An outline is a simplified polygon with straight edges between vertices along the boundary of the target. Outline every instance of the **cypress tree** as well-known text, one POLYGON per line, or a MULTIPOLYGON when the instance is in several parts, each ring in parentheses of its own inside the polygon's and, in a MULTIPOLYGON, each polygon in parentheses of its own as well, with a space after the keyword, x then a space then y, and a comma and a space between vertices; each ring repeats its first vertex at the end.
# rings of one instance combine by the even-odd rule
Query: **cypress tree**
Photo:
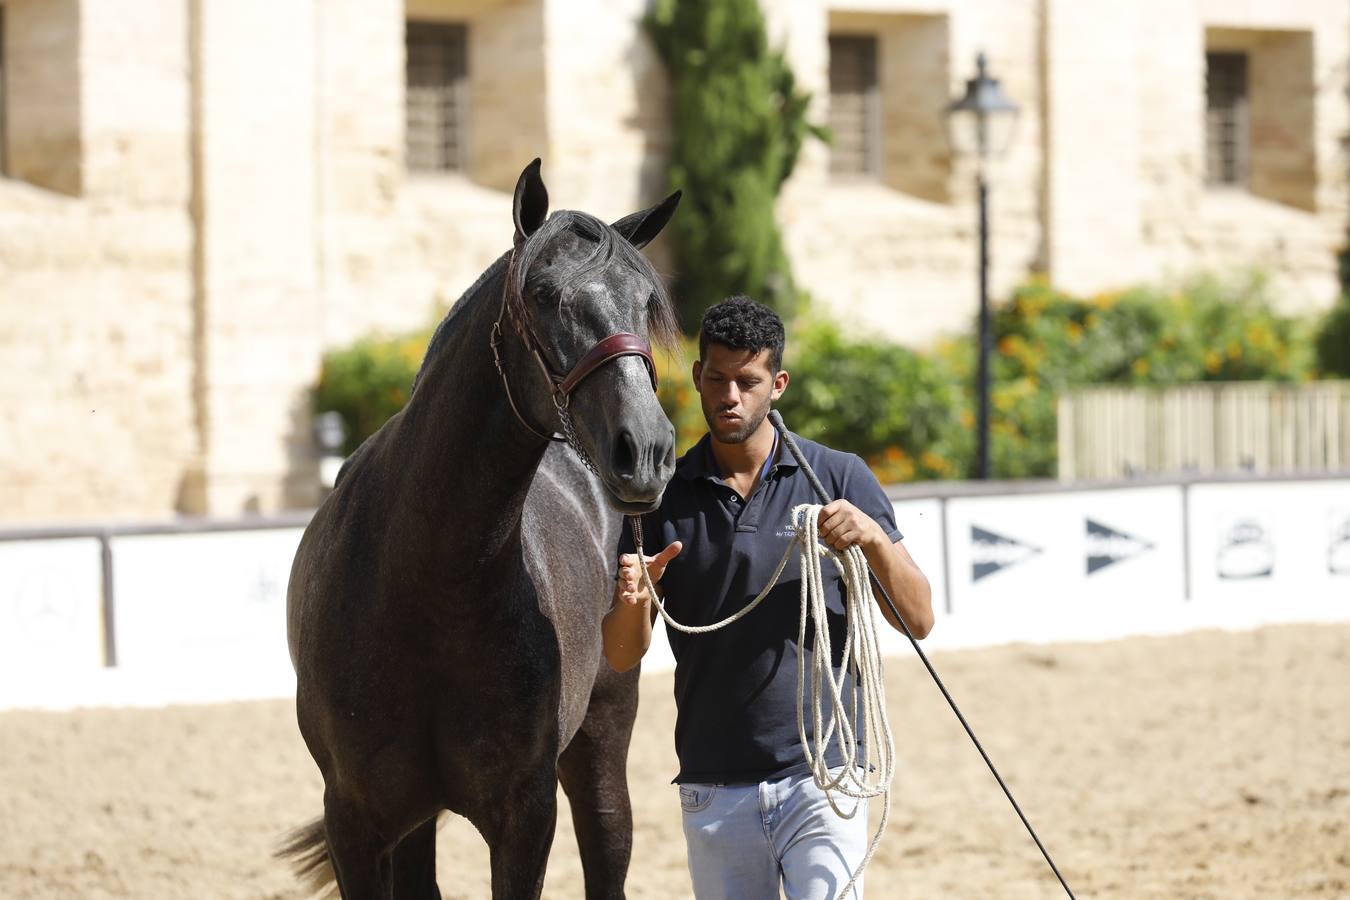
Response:
POLYGON ((809 95, 797 89, 794 77, 781 51, 769 50, 764 18, 756 0, 657 0, 645 23, 670 75, 673 95, 673 141, 669 172, 671 186, 685 191, 681 209, 672 221, 681 323, 688 332, 696 329, 705 308, 731 294, 749 294, 789 318, 797 304, 797 293, 774 214, 774 200, 794 166, 802 144, 808 133, 824 138, 824 130, 806 122, 809 95))

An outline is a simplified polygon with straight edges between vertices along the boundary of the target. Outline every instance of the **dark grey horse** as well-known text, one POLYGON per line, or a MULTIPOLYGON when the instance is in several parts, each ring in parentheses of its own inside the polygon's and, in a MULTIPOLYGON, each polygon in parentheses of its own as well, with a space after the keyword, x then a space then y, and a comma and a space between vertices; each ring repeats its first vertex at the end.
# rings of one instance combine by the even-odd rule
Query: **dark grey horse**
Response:
POLYGON ((600 622, 609 605, 620 515, 654 509, 674 468, 674 432, 657 402, 647 337, 670 342, 676 323, 662 281, 638 250, 659 233, 674 211, 679 195, 610 225, 578 211, 549 214, 537 159, 522 174, 514 195, 515 247, 487 270, 447 315, 433 336, 407 406, 356 451, 304 534, 293 565, 288 594, 288 629, 301 733, 324 778, 323 817, 296 831, 282 850, 317 890, 335 878, 345 900, 439 898, 434 867, 436 815, 447 809, 470 819, 489 844, 493 898, 539 897, 556 822, 558 782, 567 793, 582 857, 587 897, 622 897, 631 848, 631 815, 626 777, 627 751, 637 704, 635 675, 613 673, 601 656, 600 622), (573 448, 549 439, 568 435, 573 448))

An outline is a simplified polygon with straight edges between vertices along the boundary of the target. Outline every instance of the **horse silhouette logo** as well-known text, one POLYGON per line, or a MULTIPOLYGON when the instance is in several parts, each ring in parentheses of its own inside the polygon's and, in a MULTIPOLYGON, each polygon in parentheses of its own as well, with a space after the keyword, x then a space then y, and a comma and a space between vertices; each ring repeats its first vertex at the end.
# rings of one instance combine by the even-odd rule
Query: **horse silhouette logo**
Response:
POLYGON ((1237 580, 1268 577, 1273 573, 1275 561, 1275 550, 1264 525, 1257 519, 1239 519, 1221 534, 1216 563, 1218 577, 1227 580, 1237 580))

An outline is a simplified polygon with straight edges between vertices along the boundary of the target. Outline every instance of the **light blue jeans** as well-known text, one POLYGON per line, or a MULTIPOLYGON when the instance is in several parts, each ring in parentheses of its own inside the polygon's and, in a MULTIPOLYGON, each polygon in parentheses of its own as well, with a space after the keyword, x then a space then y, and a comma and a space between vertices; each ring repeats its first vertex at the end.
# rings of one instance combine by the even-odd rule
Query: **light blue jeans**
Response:
MULTIPOLYGON (((847 820, 837 815, 808 772, 748 785, 682 784, 678 786, 694 896, 700 900, 767 900, 785 895, 789 900, 844 900, 838 896, 865 854, 869 839, 865 802, 835 795, 840 809, 849 813, 858 802, 865 805, 847 820)), ((847 900, 862 898, 861 877, 847 900)))

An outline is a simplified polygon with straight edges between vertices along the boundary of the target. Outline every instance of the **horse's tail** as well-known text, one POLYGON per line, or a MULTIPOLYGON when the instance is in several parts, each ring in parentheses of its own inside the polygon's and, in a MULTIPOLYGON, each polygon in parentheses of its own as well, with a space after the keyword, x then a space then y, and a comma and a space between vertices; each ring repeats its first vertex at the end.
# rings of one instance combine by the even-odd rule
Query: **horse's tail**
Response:
POLYGON ((288 834, 274 854, 275 858, 284 859, 290 862, 297 877, 305 886, 310 895, 318 894, 327 897, 336 895, 336 878, 328 851, 323 819, 318 818, 296 829, 288 834))

